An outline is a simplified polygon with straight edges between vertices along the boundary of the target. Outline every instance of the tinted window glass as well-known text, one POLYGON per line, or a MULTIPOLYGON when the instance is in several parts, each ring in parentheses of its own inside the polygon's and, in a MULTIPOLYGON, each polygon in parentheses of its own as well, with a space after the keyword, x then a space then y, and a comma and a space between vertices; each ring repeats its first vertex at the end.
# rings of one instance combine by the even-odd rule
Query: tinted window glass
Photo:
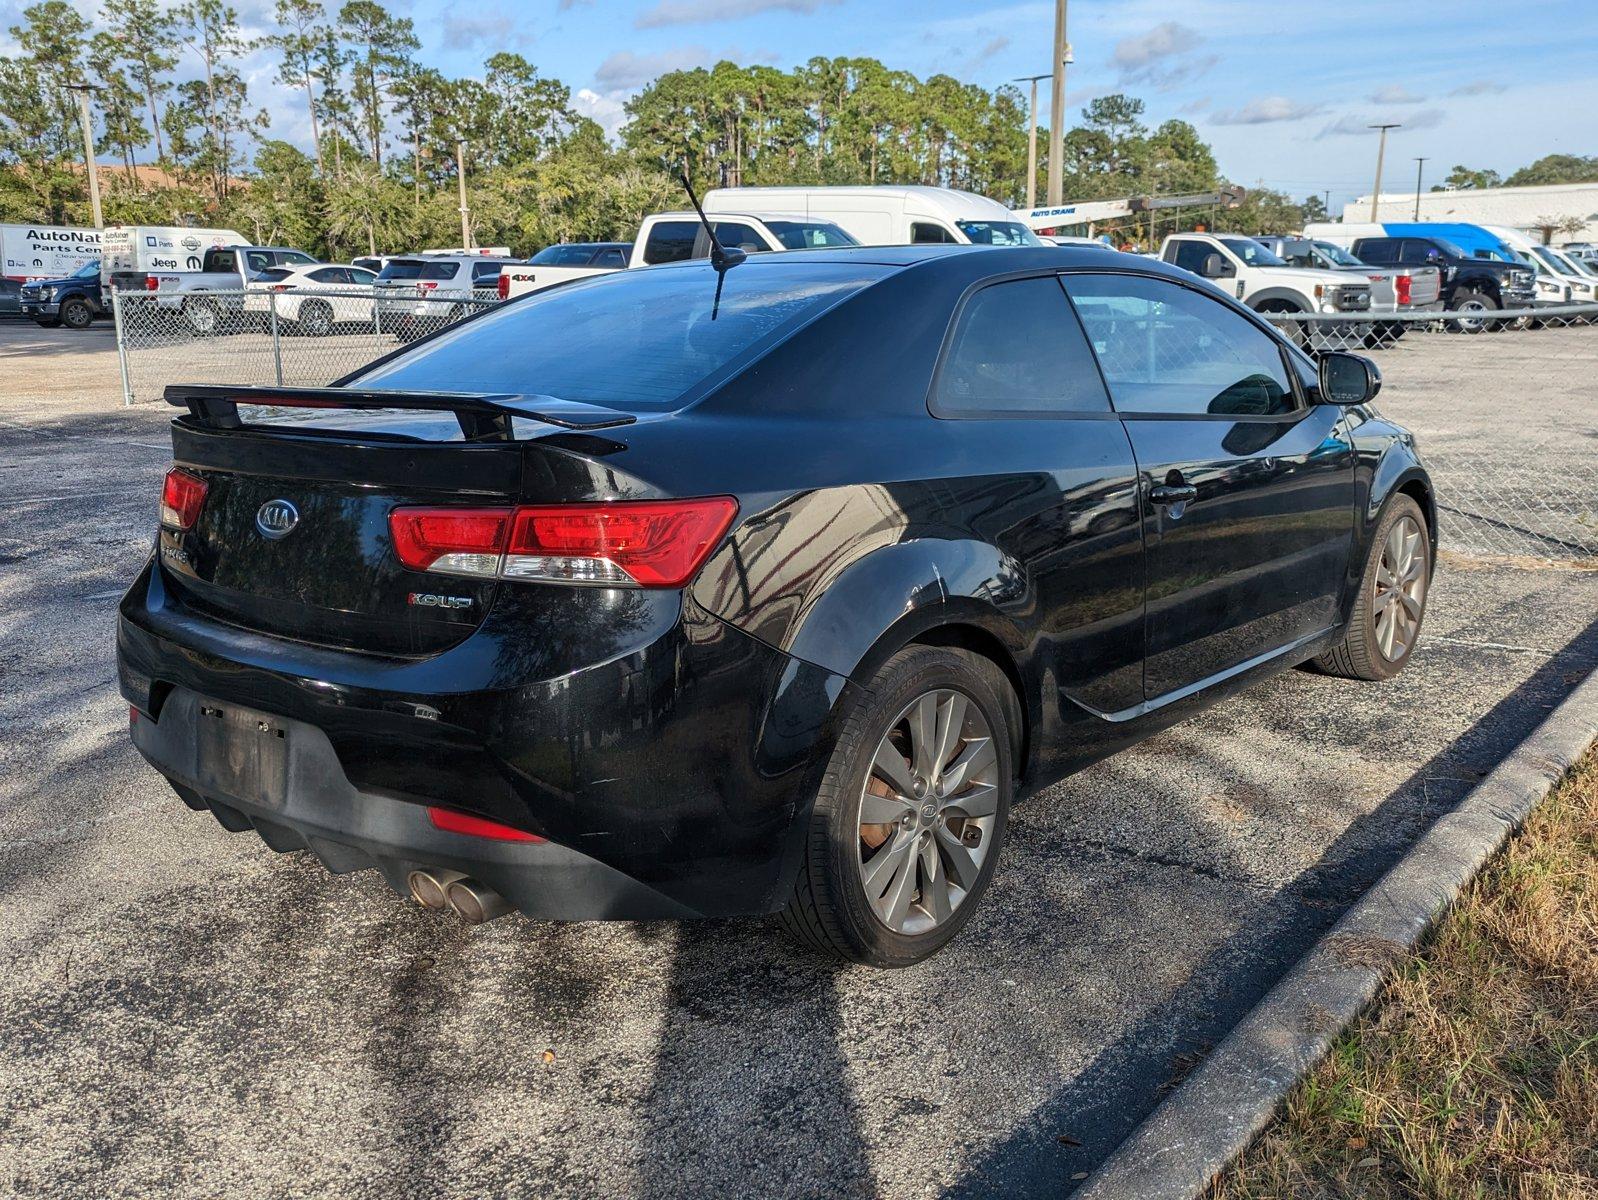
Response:
POLYGON ((249 273, 256 274, 274 265, 274 257, 267 252, 255 251, 246 251, 245 256, 246 269, 249 273))
POLYGON ((1213 247, 1207 243, 1190 240, 1184 240, 1174 243, 1174 264, 1195 274, 1202 274, 1203 263, 1209 254, 1215 252, 1213 247))
POLYGON ((1001 246, 1036 245, 1042 244, 1035 234, 1018 222, 996 221, 958 221, 957 225, 972 244, 1001 246))
POLYGON ((716 236, 719 243, 724 246, 743 249, 749 254, 767 251, 766 243, 754 229, 748 225, 740 222, 720 221, 714 223, 716 236))
POLYGON ((292 273, 288 268, 273 268, 262 272, 255 278, 259 282, 276 282, 289 278, 292 273))
POLYGON ((365 286, 371 285, 377 277, 373 272, 353 267, 347 270, 348 277, 353 284, 365 286))
POLYGON ((1380 238, 1376 239, 1361 239, 1354 244, 1354 255, 1366 264, 1379 265, 1391 264, 1400 261, 1399 254, 1400 243, 1397 239, 1380 238))
POLYGON ((386 264, 377 278, 384 280, 446 280, 453 279, 457 268, 455 263, 446 261, 433 261, 413 259, 395 259, 386 264))
POLYGON ((1127 275, 1072 275, 1065 282, 1093 346, 1117 407, 1120 411, 1179 414, 1268 415, 1292 411, 1295 403, 1279 344, 1243 316, 1197 291, 1160 280, 1127 275))
POLYGON ((278 253, 275 257, 279 262, 292 265, 306 265, 318 262, 315 258, 303 252, 290 250, 278 253))
POLYGON ((693 246, 700 226, 695 221, 662 221, 655 224, 650 230, 642 258, 647 265, 687 260, 693 257, 693 246))
POLYGON ((936 400, 939 410, 967 413, 1106 411, 1110 406, 1088 345, 1057 281, 1053 276, 995 284, 976 293, 966 305, 938 379, 936 400))
POLYGON ((528 261, 533 265, 560 266, 579 266, 586 265, 591 255, 591 247, 576 245, 557 245, 543 249, 528 261))
POLYGON ((232 272, 238 270, 235 252, 231 250, 214 250, 209 252, 205 260, 205 269, 209 271, 222 272, 232 272))
MULTIPOLYGON (((344 269, 335 267, 328 267, 306 273, 310 279, 319 283, 334 284, 341 284, 347 282, 344 269)), ((263 277, 273 275, 275 271, 263 272, 263 277)))
POLYGON ((785 254, 759 258, 725 274, 719 308, 715 307, 717 275, 707 264, 657 271, 623 271, 540 292, 467 323, 379 367, 361 379, 362 384, 382 388, 542 394, 638 410, 674 408, 693 387, 744 352, 768 345, 799 323, 879 277, 884 269, 874 265, 795 261, 785 254))
POLYGON ((497 280, 505 264, 498 262, 474 262, 472 266, 472 279, 475 286, 492 285, 493 281, 497 280))
POLYGON ((1262 244, 1250 238, 1220 238, 1221 244, 1246 265, 1254 267, 1279 267, 1285 265, 1282 258, 1262 244))
POLYGON ((766 227, 786 249, 814 248, 860 244, 834 223, 823 221, 807 221, 767 220, 766 227))
POLYGON ((623 251, 618 248, 613 248, 599 251, 593 260, 592 265, 598 267, 607 267, 622 268, 626 266, 626 257, 623 251))
POLYGON ((912 225, 911 240, 915 244, 953 244, 956 240, 952 233, 940 225, 922 222, 917 222, 912 225))

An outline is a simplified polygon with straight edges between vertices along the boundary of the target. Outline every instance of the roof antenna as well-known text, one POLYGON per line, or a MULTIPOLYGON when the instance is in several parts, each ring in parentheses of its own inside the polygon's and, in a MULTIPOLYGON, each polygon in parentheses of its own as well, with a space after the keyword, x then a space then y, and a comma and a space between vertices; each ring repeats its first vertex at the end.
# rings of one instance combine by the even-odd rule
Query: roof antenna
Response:
POLYGON ((693 189, 685 163, 680 179, 709 239, 709 255, 712 267, 720 274, 744 262, 748 253, 740 247, 727 247, 722 245, 717 238, 693 189))

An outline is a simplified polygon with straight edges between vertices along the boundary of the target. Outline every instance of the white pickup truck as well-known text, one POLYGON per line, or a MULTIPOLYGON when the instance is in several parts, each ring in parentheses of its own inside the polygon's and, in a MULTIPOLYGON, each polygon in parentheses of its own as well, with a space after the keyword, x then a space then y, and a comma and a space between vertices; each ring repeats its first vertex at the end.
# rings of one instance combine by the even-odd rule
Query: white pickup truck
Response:
POLYGON ((1325 269, 1293 267, 1252 237, 1227 234, 1182 233, 1166 237, 1159 258, 1201 276, 1256 311, 1270 313, 1368 313, 1372 306, 1371 284, 1367 279, 1351 277, 1349 273, 1325 269))
POLYGON ((153 295, 156 307, 181 316, 193 332, 203 335, 216 334, 243 314, 245 288, 259 273, 277 266, 315 265, 319 260, 295 248, 248 246, 236 231, 170 227, 112 226, 103 232, 102 281, 115 290, 153 295))
POLYGON ((1264 236, 1254 238, 1291 266, 1323 269, 1361 275, 1372 284, 1372 312, 1405 314, 1442 311, 1441 271, 1434 267, 1380 267, 1363 263, 1348 250, 1332 242, 1292 236, 1264 236))
MULTIPOLYGON (((629 268, 709 257, 709 236, 694 211, 653 214, 645 218, 633 243, 591 243, 549 247, 524 264, 508 265, 501 271, 499 287, 500 298, 509 299, 579 279, 629 268), (567 257, 585 259, 582 263, 566 262, 567 257)), ((719 243, 751 253, 859 244, 833 222, 813 217, 719 212, 708 215, 719 243)))

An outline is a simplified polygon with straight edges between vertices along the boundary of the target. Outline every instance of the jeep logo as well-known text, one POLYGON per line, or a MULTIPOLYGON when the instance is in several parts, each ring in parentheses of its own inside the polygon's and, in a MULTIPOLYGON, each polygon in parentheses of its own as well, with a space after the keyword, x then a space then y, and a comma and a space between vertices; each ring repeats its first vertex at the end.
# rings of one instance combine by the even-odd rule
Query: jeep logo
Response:
POLYGON ((288 535, 296 526, 299 520, 299 512, 292 503, 284 499, 272 499, 263 504, 256 513, 255 524, 261 535, 270 540, 278 540, 288 535))

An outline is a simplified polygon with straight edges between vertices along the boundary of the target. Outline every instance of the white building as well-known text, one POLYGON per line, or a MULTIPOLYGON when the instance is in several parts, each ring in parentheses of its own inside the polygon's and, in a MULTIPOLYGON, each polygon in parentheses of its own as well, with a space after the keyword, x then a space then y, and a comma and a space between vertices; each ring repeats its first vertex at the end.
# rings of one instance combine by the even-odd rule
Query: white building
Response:
MULTIPOLYGON (((1538 241, 1543 241, 1543 229, 1574 218, 1584 222, 1582 231, 1556 232, 1553 237, 1555 245, 1570 241, 1598 241, 1598 182, 1588 183, 1421 192, 1419 221, 1430 221, 1504 225, 1519 228, 1538 241)), ((1416 198, 1414 191, 1382 193, 1375 220, 1379 222, 1409 222, 1415 220, 1416 198)), ((1349 222, 1371 221, 1371 197, 1367 195, 1345 205, 1342 220, 1349 222)))

